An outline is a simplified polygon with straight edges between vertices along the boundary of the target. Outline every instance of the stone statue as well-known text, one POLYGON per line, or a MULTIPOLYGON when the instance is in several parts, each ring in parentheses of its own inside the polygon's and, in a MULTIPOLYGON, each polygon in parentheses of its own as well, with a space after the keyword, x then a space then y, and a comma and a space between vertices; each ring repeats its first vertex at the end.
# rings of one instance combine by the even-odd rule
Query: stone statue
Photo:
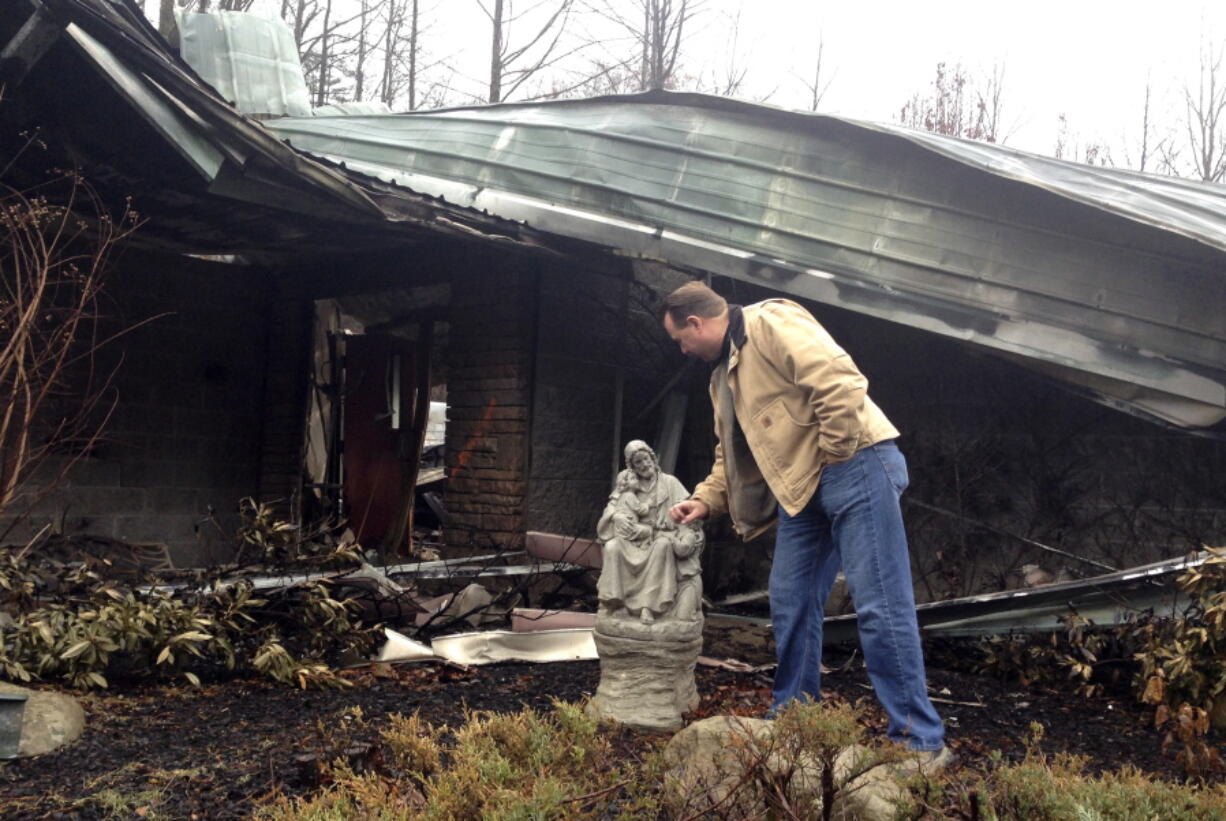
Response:
POLYGON ((594 633, 602 669, 601 683, 589 709, 598 716, 645 729, 671 729, 681 726, 681 713, 698 706, 693 671, 702 640, 700 553, 704 542, 700 524, 676 525, 667 514, 671 507, 690 495, 676 478, 660 471, 654 451, 645 443, 636 439, 625 446, 626 469, 620 472, 596 530, 603 555, 603 567, 597 586, 599 605, 594 633))

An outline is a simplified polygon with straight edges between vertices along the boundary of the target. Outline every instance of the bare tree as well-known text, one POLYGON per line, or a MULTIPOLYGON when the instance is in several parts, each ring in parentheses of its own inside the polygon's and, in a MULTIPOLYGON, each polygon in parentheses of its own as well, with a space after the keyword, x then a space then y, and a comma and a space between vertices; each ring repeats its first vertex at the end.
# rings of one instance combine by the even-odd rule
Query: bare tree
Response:
POLYGON ((420 0, 385 0, 382 6, 384 27, 380 43, 381 63, 378 95, 380 100, 392 107, 400 106, 408 110, 442 105, 451 89, 445 80, 436 79, 430 82, 430 76, 439 74, 438 69, 450 69, 446 58, 433 59, 423 46, 423 38, 431 27, 425 20, 435 9, 424 8, 420 0))
POLYGON ((178 38, 177 27, 175 22, 174 13, 175 4, 174 0, 159 0, 158 29, 159 33, 169 42, 173 44, 177 42, 178 38))
POLYGON ((939 62, 928 94, 917 93, 901 107, 899 122, 915 129, 988 142, 1004 142, 1008 135, 1002 131, 1003 113, 1003 89, 1004 67, 997 64, 984 79, 981 89, 976 89, 966 70, 958 63, 949 68, 945 62, 939 62))
POLYGON ((1064 112, 1057 116, 1058 122, 1056 140, 1053 150, 1053 156, 1057 159, 1062 159, 1085 164, 1109 167, 1114 167, 1116 164, 1109 147, 1101 141, 1092 141, 1082 142, 1078 134, 1070 129, 1068 117, 1064 112))
POLYGON ((370 0, 360 0, 360 6, 354 74, 355 78, 354 100, 362 101, 365 95, 365 67, 370 48, 368 37, 368 20, 371 16, 370 0))
POLYGON ((320 13, 321 9, 317 0, 282 0, 280 17, 288 23, 293 32, 295 41, 301 54, 308 29, 320 13))
POLYGON ((634 57, 618 55, 609 61, 613 66, 633 60, 639 64, 638 79, 638 90, 673 88, 679 73, 683 40, 692 27, 694 19, 705 10, 705 0, 594 0, 589 5, 591 11, 623 32, 623 36, 610 41, 613 45, 630 44, 634 57))
POLYGON ((1220 182, 1226 174, 1226 122, 1222 122, 1226 108, 1226 78, 1222 73, 1222 49, 1206 43, 1202 37, 1200 52, 1200 62, 1195 91, 1185 84, 1184 89, 1187 143, 1195 176, 1205 181, 1220 182))
POLYGON ((742 9, 739 5, 735 12, 727 15, 725 30, 729 33, 723 49, 724 57, 721 63, 711 68, 708 82, 703 84, 706 88, 702 89, 720 96, 737 96, 742 93, 748 70, 748 64, 745 60, 740 47, 741 17, 742 9))
POLYGON ((489 82, 487 100, 491 103, 500 102, 514 95, 527 81, 571 54, 586 43, 571 49, 560 48, 568 23, 575 8, 575 0, 552 0, 553 10, 548 10, 551 0, 542 0, 516 13, 512 0, 476 0, 478 5, 490 20, 492 28, 489 82), (526 24, 531 19, 534 24, 533 34, 512 47, 511 32, 519 24, 526 24))
POLYGON ((321 107, 326 103, 332 66, 330 60, 329 48, 331 44, 329 36, 333 33, 330 27, 331 15, 333 7, 333 0, 324 0, 323 27, 320 38, 319 65, 319 75, 316 90, 316 107, 321 107))
POLYGON ((963 68, 957 64, 950 71, 943 61, 936 65, 936 75, 932 83, 932 90, 927 96, 917 92, 900 110, 899 119, 903 124, 915 129, 953 136, 963 136, 967 126, 965 95, 968 78, 963 68))
POLYGON ((1171 137, 1169 133, 1161 134, 1155 132, 1152 110, 1152 84, 1147 76, 1143 101, 1139 142, 1135 162, 1127 144, 1123 145, 1122 152, 1125 163, 1130 167, 1142 172, 1157 168, 1172 173, 1166 168, 1168 159, 1173 159, 1171 152, 1171 137))
POLYGON ((810 94, 810 110, 815 112, 819 110, 823 99, 834 78, 823 74, 824 45, 824 33, 819 30, 817 48, 812 82, 803 81, 810 94))
POLYGON ((338 96, 338 91, 346 77, 352 77, 354 72, 348 61, 355 55, 345 47, 353 45, 355 37, 346 33, 346 29, 362 18, 362 8, 346 17, 336 14, 344 5, 331 0, 282 0, 282 17, 291 28, 299 53, 304 74, 316 107, 321 106, 338 96))
POLYGON ((1004 131, 1003 114, 1003 96, 1005 73, 1004 63, 995 63, 984 77, 981 90, 976 90, 976 121, 980 134, 974 138, 993 143, 1004 143, 1009 135, 1004 131))

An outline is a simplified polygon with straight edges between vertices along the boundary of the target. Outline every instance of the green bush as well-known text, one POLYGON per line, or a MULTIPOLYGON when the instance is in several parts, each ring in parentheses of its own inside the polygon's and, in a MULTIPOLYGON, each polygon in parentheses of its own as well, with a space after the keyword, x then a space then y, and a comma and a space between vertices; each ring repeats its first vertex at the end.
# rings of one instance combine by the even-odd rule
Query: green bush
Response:
POLYGON ((280 796, 265 803, 257 817, 272 821, 366 818, 411 818, 426 821, 529 821, 533 819, 652 818, 659 813, 652 793, 658 766, 651 760, 620 767, 615 763, 610 743, 579 705, 557 702, 546 715, 529 709, 511 715, 470 711, 464 724, 444 743, 444 732, 415 717, 392 716, 380 736, 384 764, 380 770, 357 774, 339 761, 330 768, 328 786, 312 797, 293 799, 280 796))
POLYGON ((1085 774, 1086 758, 1063 753, 1048 757, 1037 750, 1044 727, 1032 722, 1024 760, 1015 764, 1003 764, 999 752, 992 753, 988 772, 984 775, 967 771, 943 774, 935 778, 916 777, 910 781, 911 795, 897 810, 896 819, 947 819, 980 818, 988 821, 1151 821, 1219 821, 1226 818, 1226 784, 1209 787, 1185 785, 1155 779, 1131 766, 1095 775, 1085 774))
MULTIPOLYGON (((41 556, 33 549, 0 548, 0 587, 4 592, 3 608, 12 619, 0 628, 0 669, 10 681, 59 680, 78 688, 107 687, 109 673, 182 679, 199 685, 200 675, 226 671, 253 672, 299 687, 346 686, 329 664, 344 655, 368 655, 377 639, 376 626, 361 623, 357 601, 338 597, 335 580, 321 580, 270 590, 257 598, 249 579, 217 572, 168 584, 169 579, 153 575, 139 580, 106 577, 107 563, 94 560, 70 564, 41 556)), ((288 546, 286 533, 293 528, 274 519, 267 507, 245 500, 242 542, 259 548, 267 566, 285 572, 359 567, 359 558, 350 546, 308 552, 288 546)))

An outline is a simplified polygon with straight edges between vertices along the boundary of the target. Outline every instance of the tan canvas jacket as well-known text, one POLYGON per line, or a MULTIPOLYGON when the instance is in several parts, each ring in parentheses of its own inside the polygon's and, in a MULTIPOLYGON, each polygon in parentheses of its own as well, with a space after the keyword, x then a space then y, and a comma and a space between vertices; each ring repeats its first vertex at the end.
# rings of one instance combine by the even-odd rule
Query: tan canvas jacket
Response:
POLYGON ((850 358, 807 310, 790 300, 774 299, 743 307, 744 337, 731 343, 726 373, 737 420, 722 420, 714 375, 710 386, 718 440, 711 474, 695 489, 691 497, 705 502, 714 516, 728 512, 742 538, 753 538, 774 522, 738 520, 737 502, 738 477, 725 472, 724 443, 738 420, 755 463, 778 503, 791 515, 799 513, 812 498, 825 465, 844 461, 862 449, 900 434, 867 394, 867 381, 850 358))

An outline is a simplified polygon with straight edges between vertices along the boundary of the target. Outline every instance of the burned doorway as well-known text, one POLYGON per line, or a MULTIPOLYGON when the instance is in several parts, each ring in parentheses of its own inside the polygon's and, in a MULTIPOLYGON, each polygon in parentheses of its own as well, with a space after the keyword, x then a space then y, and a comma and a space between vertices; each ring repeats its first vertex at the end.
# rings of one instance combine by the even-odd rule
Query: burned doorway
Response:
POLYGON ((317 522, 350 532, 370 560, 388 565, 402 559, 428 557, 437 550, 442 514, 441 495, 445 438, 446 377, 445 360, 447 287, 398 289, 320 301, 315 306, 314 351, 305 450, 304 522, 317 522))

